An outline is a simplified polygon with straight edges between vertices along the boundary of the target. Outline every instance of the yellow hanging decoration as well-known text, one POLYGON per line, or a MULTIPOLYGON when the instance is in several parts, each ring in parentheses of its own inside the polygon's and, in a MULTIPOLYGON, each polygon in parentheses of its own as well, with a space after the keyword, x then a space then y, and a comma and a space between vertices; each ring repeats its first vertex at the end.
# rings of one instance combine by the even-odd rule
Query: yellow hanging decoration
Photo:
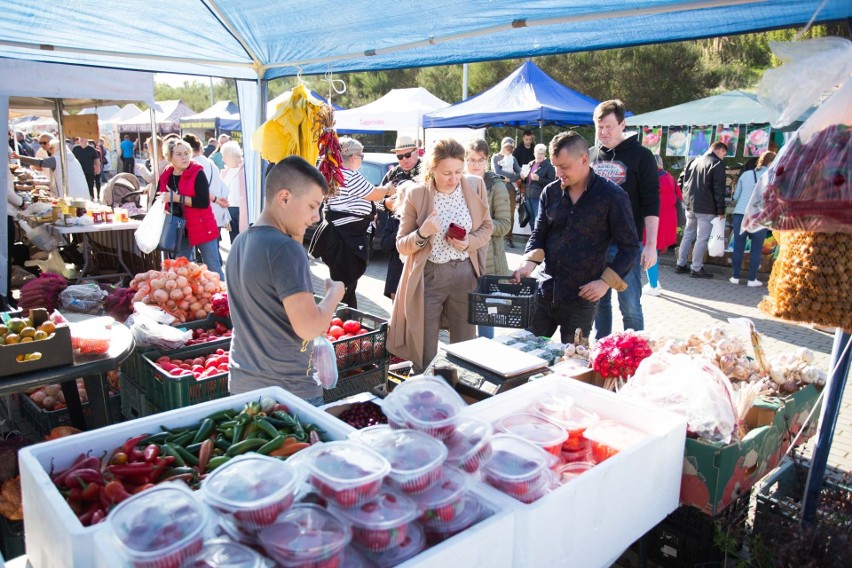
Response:
POLYGON ((252 145, 265 160, 275 163, 291 155, 299 155, 311 164, 316 164, 319 152, 316 141, 322 129, 317 115, 323 103, 313 98, 303 83, 293 89, 288 100, 279 104, 274 113, 252 136, 252 145))

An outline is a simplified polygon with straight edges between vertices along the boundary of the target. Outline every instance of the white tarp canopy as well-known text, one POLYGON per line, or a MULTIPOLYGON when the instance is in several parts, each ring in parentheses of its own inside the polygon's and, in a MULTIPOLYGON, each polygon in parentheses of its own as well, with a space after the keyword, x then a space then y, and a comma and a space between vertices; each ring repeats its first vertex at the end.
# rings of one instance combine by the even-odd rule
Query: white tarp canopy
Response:
POLYGON ((121 111, 121 107, 117 105, 108 105, 106 106, 102 106, 86 108, 82 109, 78 114, 97 114, 99 122, 104 122, 115 118, 121 111))
POLYGON ((138 106, 132 103, 128 103, 122 107, 118 113, 112 117, 103 121, 104 123, 117 124, 124 121, 139 115, 142 111, 138 106))
MULTIPOLYGON (((168 133, 173 132, 178 132, 180 128, 180 118, 194 114, 193 110, 180 100, 169 100, 167 101, 161 101, 157 103, 159 110, 155 110, 155 118, 158 132, 168 133)), ((151 120, 149 111, 142 111, 137 115, 121 122, 117 123, 119 132, 151 132, 151 120)))
POLYGON ((417 132, 421 128, 423 115, 438 109, 448 107, 448 103, 436 97, 423 87, 415 88, 393 89, 387 94, 373 102, 363 106, 335 112, 335 128, 339 131, 366 131, 377 132, 392 131, 417 132))

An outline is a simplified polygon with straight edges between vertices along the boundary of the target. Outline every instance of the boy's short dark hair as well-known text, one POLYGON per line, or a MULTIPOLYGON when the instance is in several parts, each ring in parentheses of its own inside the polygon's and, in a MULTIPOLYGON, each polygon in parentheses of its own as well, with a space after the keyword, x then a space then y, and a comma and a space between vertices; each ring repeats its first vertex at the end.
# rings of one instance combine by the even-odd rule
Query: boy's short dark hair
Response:
POLYGON ((525 136, 531 136, 533 135, 533 131, 530 129, 525 129, 522 135, 525 136))
POLYGON ((273 166, 266 176, 266 201, 270 203, 281 190, 286 189, 296 196, 305 192, 312 186, 317 186, 321 188, 323 195, 327 195, 330 191, 325 179, 316 168, 299 156, 288 156, 273 166))
POLYGON ((720 141, 717 141, 713 143, 711 147, 711 151, 715 151, 723 149, 727 152, 728 148, 727 144, 724 143, 720 141))
POLYGON ((551 159, 557 156, 561 151, 566 150, 571 154, 577 156, 589 153, 589 146, 587 141, 580 134, 575 131, 568 131, 559 133, 551 140, 549 148, 551 159))
POLYGON ((593 118, 596 122, 602 118, 610 114, 614 114, 617 123, 620 123, 624 121, 626 114, 626 105, 620 100, 615 99, 602 102, 596 107, 593 114, 593 118))

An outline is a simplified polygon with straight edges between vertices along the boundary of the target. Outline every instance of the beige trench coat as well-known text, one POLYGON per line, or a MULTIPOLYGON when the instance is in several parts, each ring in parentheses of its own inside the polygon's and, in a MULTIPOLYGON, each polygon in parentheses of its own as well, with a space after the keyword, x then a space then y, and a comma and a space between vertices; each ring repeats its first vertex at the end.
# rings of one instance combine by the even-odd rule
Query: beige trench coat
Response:
MULTIPOLYGON (((434 186, 430 181, 430 185, 419 185, 408 190, 402 205, 403 212, 397 238, 397 249, 403 260, 404 266, 389 324, 387 347, 390 352, 397 356, 414 362, 420 368, 427 362, 422 361, 424 349, 424 267, 431 253, 431 238, 423 248, 417 246, 415 232, 425 221, 434 208, 434 186)), ((469 234, 469 251, 476 276, 480 277, 485 272, 487 246, 492 234, 492 224, 484 181, 478 178, 467 178, 463 176, 461 182, 463 194, 471 216, 473 229, 469 234)), ((432 238, 441 238, 437 235, 432 238)))

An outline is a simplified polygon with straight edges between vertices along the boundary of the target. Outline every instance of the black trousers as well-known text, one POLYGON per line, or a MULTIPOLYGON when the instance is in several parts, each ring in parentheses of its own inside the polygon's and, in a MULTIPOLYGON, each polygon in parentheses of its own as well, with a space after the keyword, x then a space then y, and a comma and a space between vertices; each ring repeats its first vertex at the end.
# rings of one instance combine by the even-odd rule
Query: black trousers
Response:
POLYGON ((578 297, 572 300, 555 300, 539 295, 537 308, 529 331, 538 336, 551 337, 560 326, 561 343, 573 342, 575 332, 578 328, 582 330, 584 336, 588 337, 594 320, 597 304, 578 297))
POLYGON ((126 158, 122 157, 122 173, 129 173, 133 174, 135 166, 135 158, 126 158))

